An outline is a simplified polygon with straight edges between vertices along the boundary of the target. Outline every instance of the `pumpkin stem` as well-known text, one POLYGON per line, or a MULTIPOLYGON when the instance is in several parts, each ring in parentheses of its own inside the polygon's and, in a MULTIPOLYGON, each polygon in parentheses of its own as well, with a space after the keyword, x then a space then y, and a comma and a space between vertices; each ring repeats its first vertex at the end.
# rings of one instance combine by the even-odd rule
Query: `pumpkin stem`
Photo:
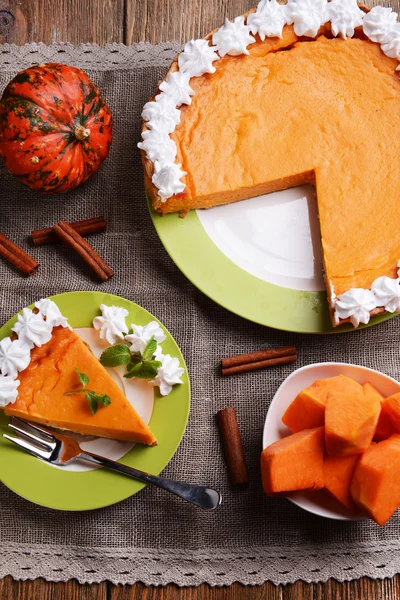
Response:
POLYGON ((81 125, 77 125, 74 132, 76 138, 80 141, 82 141, 90 136, 91 130, 81 125))

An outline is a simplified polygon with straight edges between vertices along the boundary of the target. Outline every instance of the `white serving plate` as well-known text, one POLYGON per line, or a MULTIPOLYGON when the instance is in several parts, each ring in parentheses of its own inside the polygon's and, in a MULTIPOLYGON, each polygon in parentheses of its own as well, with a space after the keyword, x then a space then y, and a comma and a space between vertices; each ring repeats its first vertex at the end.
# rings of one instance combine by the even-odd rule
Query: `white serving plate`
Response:
MULTIPOLYGON (((394 379, 378 371, 361 366, 343 363, 328 362, 305 366, 295 371, 281 384, 272 401, 266 417, 263 434, 263 449, 280 439, 290 434, 290 430, 282 423, 282 417, 285 411, 298 393, 318 379, 327 378, 342 374, 351 378, 361 384, 368 381, 373 385, 385 396, 389 396, 400 391, 400 383, 394 379)), ((288 495, 288 499, 301 508, 313 514, 327 518, 341 520, 350 520, 366 518, 360 514, 352 513, 326 494, 321 492, 298 492, 288 495)))

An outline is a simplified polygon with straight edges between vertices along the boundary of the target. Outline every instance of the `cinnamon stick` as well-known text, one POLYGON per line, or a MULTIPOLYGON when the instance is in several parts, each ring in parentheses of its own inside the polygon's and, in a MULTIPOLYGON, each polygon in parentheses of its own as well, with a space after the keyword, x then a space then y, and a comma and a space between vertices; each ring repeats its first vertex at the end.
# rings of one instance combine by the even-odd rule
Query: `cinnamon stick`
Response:
POLYGON ((28 276, 36 273, 40 264, 18 246, 4 235, 0 233, 0 255, 24 275, 28 276))
POLYGON ((93 271, 100 280, 104 282, 111 278, 114 274, 110 268, 89 244, 83 238, 80 234, 75 231, 71 225, 64 221, 60 221, 57 225, 53 226, 53 232, 67 245, 72 248, 93 271))
POLYGON ((224 455, 226 461, 231 482, 234 485, 240 485, 248 483, 248 473, 244 455, 243 446, 237 419, 235 409, 233 408, 226 408, 217 412, 217 422, 219 427, 224 455))
MULTIPOLYGON (((107 223, 103 216, 69 223, 72 228, 82 236, 85 236, 105 231, 107 228, 107 223)), ((41 246, 47 244, 55 243, 59 241, 58 237, 53 231, 52 227, 32 231, 32 239, 35 246, 41 246)))
POLYGON ((287 356, 279 357, 251 363, 247 363, 235 366, 228 368, 222 369, 222 375, 225 376, 242 373, 248 372, 250 371, 264 369, 276 366, 289 364, 294 363, 297 359, 297 354, 287 356))
POLYGON ((293 346, 287 346, 285 347, 275 348, 239 355, 232 357, 224 358, 220 361, 223 369, 245 364, 262 361, 275 358, 293 355, 296 354, 296 348, 293 346))

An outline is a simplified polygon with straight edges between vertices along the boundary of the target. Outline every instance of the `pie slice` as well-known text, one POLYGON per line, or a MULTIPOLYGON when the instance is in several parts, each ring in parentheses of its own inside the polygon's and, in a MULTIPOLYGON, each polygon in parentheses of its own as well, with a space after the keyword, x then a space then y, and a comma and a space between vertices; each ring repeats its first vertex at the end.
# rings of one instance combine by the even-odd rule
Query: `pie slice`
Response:
POLYGON ((148 445, 157 445, 156 438, 126 398, 118 386, 86 345, 74 331, 61 327, 55 327, 51 340, 41 347, 35 347, 31 352, 31 361, 28 367, 19 374, 18 398, 14 404, 9 404, 5 409, 5 414, 41 424, 84 435, 104 437, 124 441, 138 442, 148 445), (99 406, 96 414, 92 414, 89 404, 83 393, 65 395, 66 392, 81 388, 75 369, 86 374, 90 381, 87 387, 99 394, 107 394, 112 402, 108 407, 99 406))
MULTIPOLYGON (((307 183, 316 185, 326 283, 334 326, 349 320, 356 326, 360 322, 367 323, 371 315, 400 309, 400 292, 398 264, 400 257, 400 205, 399 201, 400 171, 396 163, 400 152, 400 76, 397 59, 386 56, 379 45, 367 39, 360 26, 352 38, 334 38, 328 23, 321 27, 315 39, 298 37, 291 26, 284 26, 282 38, 274 37, 263 40, 257 35, 247 48, 248 53, 237 56, 226 55, 213 62, 214 71, 189 78, 193 94, 190 105, 180 105, 180 122, 169 136, 176 146, 175 166, 182 165, 181 190, 165 198, 155 184, 164 185, 159 169, 142 147, 146 186, 155 210, 162 214, 216 206, 307 183)), ((179 71, 180 60, 174 60, 162 89, 168 89, 168 76, 179 71)), ((212 33, 205 38, 211 46, 212 33)))

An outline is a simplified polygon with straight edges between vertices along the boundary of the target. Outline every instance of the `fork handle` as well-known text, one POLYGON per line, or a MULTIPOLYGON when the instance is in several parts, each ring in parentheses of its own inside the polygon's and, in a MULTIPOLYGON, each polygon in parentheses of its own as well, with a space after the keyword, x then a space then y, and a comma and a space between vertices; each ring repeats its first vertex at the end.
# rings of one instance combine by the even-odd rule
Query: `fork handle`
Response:
POLYGON ((212 510, 216 508, 221 504, 222 498, 218 491, 202 486, 167 479, 144 472, 125 465, 101 456, 87 452, 83 452, 79 458, 125 474, 144 483, 151 484, 170 492, 183 499, 205 510, 212 510))

